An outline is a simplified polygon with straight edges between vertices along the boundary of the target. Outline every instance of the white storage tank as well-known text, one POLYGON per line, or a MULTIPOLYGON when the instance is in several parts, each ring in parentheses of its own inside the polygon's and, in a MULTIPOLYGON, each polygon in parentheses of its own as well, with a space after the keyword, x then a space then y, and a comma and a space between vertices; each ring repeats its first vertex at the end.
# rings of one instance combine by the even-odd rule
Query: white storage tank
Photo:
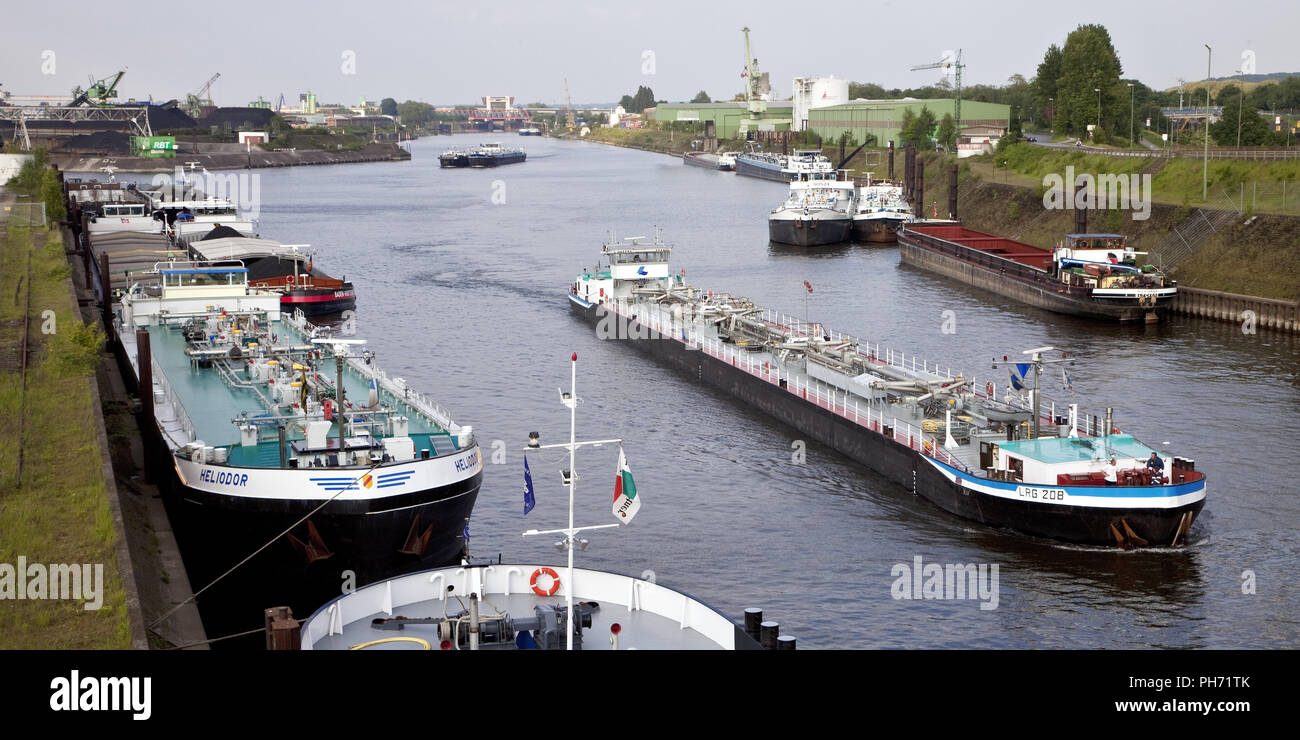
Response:
POLYGON ((843 104, 849 102, 848 81, 831 77, 823 78, 794 78, 793 89, 792 130, 801 131, 806 129, 809 116, 807 112, 813 109, 843 104))

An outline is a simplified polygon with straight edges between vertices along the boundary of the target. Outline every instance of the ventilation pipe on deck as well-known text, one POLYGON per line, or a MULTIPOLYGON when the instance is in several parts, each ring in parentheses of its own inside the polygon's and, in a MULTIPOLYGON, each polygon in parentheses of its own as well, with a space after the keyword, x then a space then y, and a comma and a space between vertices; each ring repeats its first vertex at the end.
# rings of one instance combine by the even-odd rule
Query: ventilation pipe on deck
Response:
POLYGON ((888 179, 893 181, 895 176, 895 150, 894 141, 890 139, 888 151, 888 179))
POLYGON ((282 424, 277 426, 278 438, 278 443, 280 463, 280 468, 284 469, 288 467, 286 440, 286 426, 282 424))

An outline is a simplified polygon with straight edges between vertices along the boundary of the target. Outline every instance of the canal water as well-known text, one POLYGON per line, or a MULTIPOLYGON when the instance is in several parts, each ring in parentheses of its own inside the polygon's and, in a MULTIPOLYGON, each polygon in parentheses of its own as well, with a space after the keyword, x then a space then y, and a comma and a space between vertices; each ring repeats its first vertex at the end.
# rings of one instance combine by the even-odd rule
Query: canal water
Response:
MULTIPOLYGON (((261 170, 261 234, 285 243, 311 243, 321 267, 356 283, 358 330, 385 368, 435 395, 460 423, 473 425, 489 465, 470 528, 472 552, 480 557, 563 562, 550 537, 522 537, 523 530, 563 527, 568 496, 559 479, 568 457, 559 452, 530 456, 538 507, 523 516, 522 449, 531 430, 547 444, 567 440, 569 416, 555 389, 569 386, 569 354, 578 352, 579 439, 621 438, 644 505, 634 523, 618 530, 595 530, 578 564, 636 575, 652 570, 657 581, 688 592, 737 617, 745 607, 761 607, 805 648, 1207 648, 1294 647, 1300 643, 1299 534, 1300 492, 1290 469, 1300 438, 1300 385, 1295 338, 1180 317, 1154 327, 1109 326, 1040 311, 901 265, 896 250, 846 245, 813 251, 769 245, 765 217, 786 195, 780 184, 684 166, 678 158, 596 144, 524 137, 528 162, 495 169, 439 169, 437 155, 443 148, 479 144, 479 136, 416 140, 410 162, 261 170), (1062 546, 983 527, 950 516, 829 449, 810 441, 799 463, 800 434, 614 341, 602 341, 569 312, 565 288, 582 267, 594 265, 608 236, 650 235, 657 226, 674 246, 674 262, 696 286, 748 296, 762 305, 823 322, 828 326, 1004 385, 1007 371, 991 371, 990 359, 1049 344, 1077 356, 1071 393, 1060 388, 1059 372, 1043 376, 1056 399, 1098 413, 1113 405, 1117 425, 1168 455, 1190 456, 1210 478, 1208 500, 1187 548, 1125 552, 1062 546), (895 565, 910 565, 922 563, 997 565, 997 601, 894 599, 895 565)), ((617 449, 608 446, 579 454, 577 523, 609 523, 617 449)))

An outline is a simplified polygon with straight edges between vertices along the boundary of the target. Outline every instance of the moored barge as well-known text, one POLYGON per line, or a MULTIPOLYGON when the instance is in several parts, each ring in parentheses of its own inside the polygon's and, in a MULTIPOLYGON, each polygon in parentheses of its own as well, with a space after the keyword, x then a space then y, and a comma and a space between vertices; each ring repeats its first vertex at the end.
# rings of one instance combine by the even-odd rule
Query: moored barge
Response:
POLYGON ((981 232, 956 224, 932 225, 915 224, 903 226, 898 233, 901 261, 1031 305, 1060 313, 1105 320, 1154 322, 1169 309, 1177 294, 1176 284, 1152 265, 1137 266, 1136 253, 1121 234, 1070 234, 1051 251, 1004 237, 981 232))

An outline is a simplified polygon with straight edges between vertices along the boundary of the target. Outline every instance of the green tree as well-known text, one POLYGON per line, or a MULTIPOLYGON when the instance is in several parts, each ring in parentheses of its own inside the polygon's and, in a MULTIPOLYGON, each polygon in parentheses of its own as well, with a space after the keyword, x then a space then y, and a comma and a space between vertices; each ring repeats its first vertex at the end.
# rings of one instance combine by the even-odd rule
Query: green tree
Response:
POLYGON ((622 107, 626 111, 632 111, 634 104, 634 98, 630 95, 625 95, 620 99, 619 106, 622 107))
POLYGON ((915 126, 916 116, 910 106, 904 108, 900 124, 899 136, 901 145, 904 146, 911 142, 912 131, 915 126))
POLYGON ((383 98, 380 105, 380 113, 383 115, 394 116, 398 116, 398 103, 392 98, 383 98))
MULTIPOLYGON (((1242 146, 1260 146, 1271 142, 1270 130, 1268 125, 1258 112, 1248 107, 1243 107, 1241 113, 1240 142, 1242 146)), ((1234 104, 1224 104, 1221 121, 1210 125, 1210 135, 1219 144, 1225 146, 1235 146, 1237 142, 1238 128, 1238 106, 1234 104)))
POLYGON ((1032 84, 1038 115, 1034 117, 1045 125, 1064 125, 1064 120, 1053 114, 1059 107, 1059 83, 1061 75, 1062 49, 1053 43, 1045 53, 1043 60, 1038 66, 1036 75, 1032 84))
POLYGON ((905 144, 909 143, 920 150, 931 150, 934 145, 932 141, 937 122, 936 115, 924 104, 919 114, 911 115, 910 109, 905 111, 900 132, 900 136, 905 144))
MULTIPOLYGON (((1086 131, 1087 124, 1095 124, 1104 117, 1103 113, 1109 109, 1114 116, 1115 92, 1123 68, 1107 30, 1101 25, 1089 24, 1080 26, 1068 36, 1061 54, 1061 71, 1057 88, 1058 126, 1079 133, 1086 131)), ((1114 129, 1114 121, 1101 120, 1110 128, 1114 129)))
POLYGON ((632 106, 628 108, 629 112, 642 113, 646 108, 655 106, 655 98, 652 89, 646 86, 639 86, 637 92, 632 98, 632 106))
POLYGON ((891 96, 879 84, 869 83, 850 82, 848 88, 848 93, 849 99, 866 99, 870 100, 885 99, 891 96))
POLYGON ((397 114, 406 126, 422 126, 435 120, 435 111, 433 106, 427 103, 409 100, 396 105, 397 114))
POLYGON ((47 218, 51 221, 65 219, 67 215, 63 194, 57 175, 53 169, 47 169, 43 171, 40 196, 45 205, 47 218))
POLYGON ((945 114, 939 125, 937 137, 939 143, 947 151, 951 152, 956 150, 957 129, 952 114, 945 114))
POLYGON ((694 97, 690 102, 699 104, 700 103, 707 104, 712 102, 711 98, 705 91, 701 90, 694 97))

